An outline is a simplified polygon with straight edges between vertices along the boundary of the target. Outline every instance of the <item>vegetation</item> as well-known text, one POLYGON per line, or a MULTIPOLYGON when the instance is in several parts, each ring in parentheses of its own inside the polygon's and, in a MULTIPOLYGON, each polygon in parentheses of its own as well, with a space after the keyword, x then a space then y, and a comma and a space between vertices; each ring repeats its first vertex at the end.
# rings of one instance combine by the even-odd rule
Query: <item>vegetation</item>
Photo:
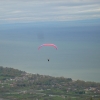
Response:
POLYGON ((100 83, 92 82, 87 82, 79 80, 77 80, 75 81, 70 78, 58 77, 53 77, 45 75, 33 74, 24 72, 17 69, 9 68, 0 66, 0 98, 2 98, 6 100, 100 100, 100 83))
POLYGON ((14 78, 18 76, 21 76, 22 73, 26 73, 23 71, 21 71, 17 69, 9 68, 5 67, 7 68, 3 68, 1 65, 0 68, 0 80, 5 80, 10 78, 14 78))

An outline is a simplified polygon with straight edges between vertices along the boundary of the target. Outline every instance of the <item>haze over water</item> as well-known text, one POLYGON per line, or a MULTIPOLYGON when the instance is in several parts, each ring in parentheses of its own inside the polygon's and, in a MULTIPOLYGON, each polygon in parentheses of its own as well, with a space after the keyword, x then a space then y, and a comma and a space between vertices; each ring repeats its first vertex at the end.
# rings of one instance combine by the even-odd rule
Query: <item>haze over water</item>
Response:
MULTIPOLYGON (((100 30, 99 26, 67 26, 67 23, 66 25, 56 26, 56 24, 53 26, 49 24, 44 23, 40 23, 36 25, 34 23, 32 24, 11 24, 11 26, 5 24, 5 28, 0 29, 0 65, 4 66, 5 67, 11 67, 22 70, 27 71, 25 72, 36 73, 45 75, 58 76, 69 77, 73 79, 79 79, 89 81, 99 81, 100 67, 100 30), (44 43, 54 43, 58 48, 58 50, 52 47, 42 47, 39 51, 38 48, 39 46, 44 43), (48 62, 47 60, 49 57, 50 61, 48 62), (44 24, 43 25, 43 26, 40 25, 44 24)), ((58 25, 62 24, 59 21, 58 25)))
POLYGON ((17 69, 18 69, 31 73, 36 73, 44 75, 48 75, 58 77, 62 77, 61 76, 74 79, 76 80, 78 79, 87 81, 91 81, 100 82, 100 0, 95 0, 97 1, 91 0, 69 0, 71 1, 64 0, 60 1, 54 0, 42 0, 44 1, 39 0, 35 1, 29 0, 28 2, 25 0, 26 1, 20 0, 15 1, 9 0, 10 1, 5 0, 0 3, 0 8, 1 6, 0 13, 0 65, 6 67, 11 67, 17 69), (39 46, 45 43, 51 43, 55 44, 58 48, 58 50, 52 47, 42 47, 39 51, 38 48, 39 46), (48 63, 47 59, 51 59, 48 63))

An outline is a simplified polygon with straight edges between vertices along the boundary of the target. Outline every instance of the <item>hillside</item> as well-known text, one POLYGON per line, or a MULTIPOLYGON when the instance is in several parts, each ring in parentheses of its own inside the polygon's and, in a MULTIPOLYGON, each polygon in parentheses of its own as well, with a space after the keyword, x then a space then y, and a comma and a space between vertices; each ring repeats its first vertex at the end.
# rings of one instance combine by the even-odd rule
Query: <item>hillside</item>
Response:
POLYGON ((25 71, 19 71, 21 70, 5 67, 0 66, 0 98, 3 98, 9 100, 43 100, 86 100, 100 100, 100 83, 92 82, 87 82, 80 80, 73 81, 71 78, 58 77, 54 77, 45 75, 34 74, 23 72, 25 71))
POLYGON ((1 66, 0 67, 0 80, 4 80, 17 77, 22 75, 22 74, 26 73, 26 72, 18 70, 18 69, 11 68, 5 67, 5 68, 1 66))

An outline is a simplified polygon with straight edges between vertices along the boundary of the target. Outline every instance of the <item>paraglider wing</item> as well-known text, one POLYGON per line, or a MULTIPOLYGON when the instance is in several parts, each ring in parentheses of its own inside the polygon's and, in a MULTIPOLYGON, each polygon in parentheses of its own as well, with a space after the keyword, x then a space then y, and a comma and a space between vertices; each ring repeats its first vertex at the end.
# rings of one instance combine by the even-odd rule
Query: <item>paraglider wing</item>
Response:
POLYGON ((55 48, 57 51, 57 46, 53 44, 42 44, 42 45, 38 47, 38 50, 44 46, 51 46, 55 48))

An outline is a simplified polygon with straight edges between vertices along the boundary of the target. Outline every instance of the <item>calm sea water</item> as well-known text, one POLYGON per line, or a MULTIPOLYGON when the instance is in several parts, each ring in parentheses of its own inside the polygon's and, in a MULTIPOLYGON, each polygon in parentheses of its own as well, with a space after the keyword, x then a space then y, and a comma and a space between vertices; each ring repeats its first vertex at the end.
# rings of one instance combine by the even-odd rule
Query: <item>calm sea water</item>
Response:
POLYGON ((21 25, 23 26, 16 24, 18 25, 6 25, 1 27, 0 30, 0 65, 6 67, 10 67, 22 70, 31 73, 36 73, 45 75, 56 76, 56 77, 61 76, 71 78, 76 80, 78 79, 88 81, 93 81, 100 82, 100 30, 99 26, 75 26, 77 27, 69 26, 61 26, 55 27, 51 25, 52 26, 48 26, 28 25, 21 25), (39 51, 37 47, 44 43, 51 43, 55 44, 58 48, 58 50, 52 47, 42 47, 39 51), (47 60, 49 57, 50 61, 48 62, 47 60))

